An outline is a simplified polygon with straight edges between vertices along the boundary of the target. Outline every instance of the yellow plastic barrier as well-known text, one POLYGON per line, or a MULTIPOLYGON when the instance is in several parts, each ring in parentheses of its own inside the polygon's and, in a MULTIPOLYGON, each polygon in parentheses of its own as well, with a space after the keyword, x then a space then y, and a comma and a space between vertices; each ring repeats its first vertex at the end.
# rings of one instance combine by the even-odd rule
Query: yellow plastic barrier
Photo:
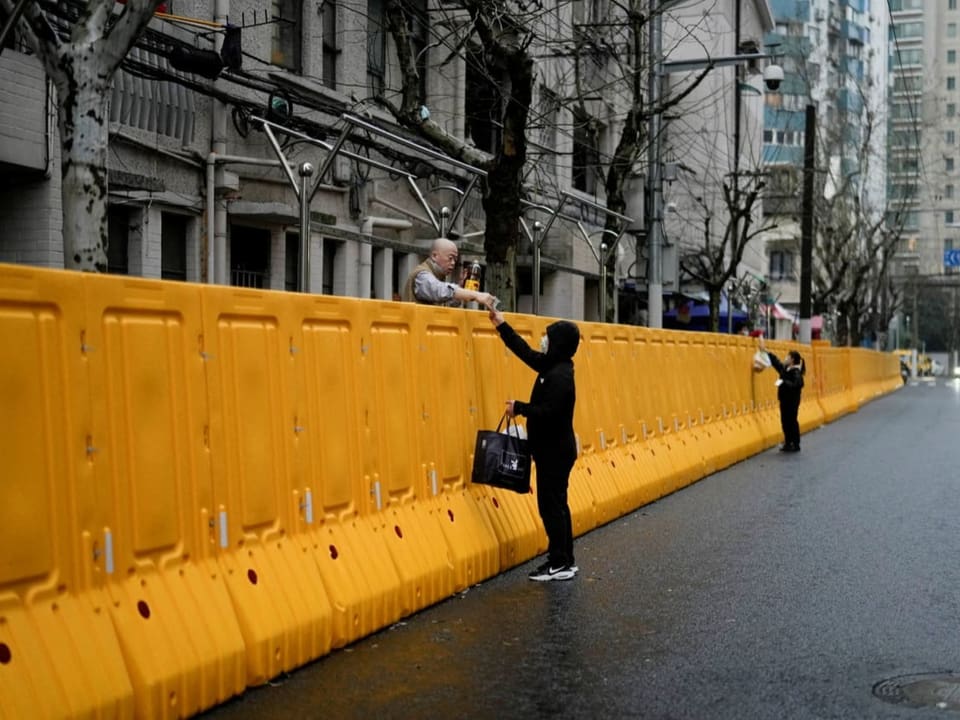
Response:
POLYGON ((826 421, 831 422, 846 414, 857 410, 858 404, 853 395, 850 371, 849 349, 832 347, 826 342, 814 341, 813 349, 819 380, 818 399, 826 421))
POLYGON ((289 303, 284 294, 232 288, 204 287, 202 296, 203 332, 197 351, 204 360, 209 408, 208 442, 213 480, 213 523, 216 528, 217 564, 226 582, 247 648, 248 682, 254 685, 325 654, 332 646, 332 609, 314 561, 290 536, 296 526, 298 513, 297 486, 290 472, 291 447, 300 432, 290 402, 291 365, 296 352, 290 341, 289 303))
POLYGON ((112 528, 96 524, 105 507, 99 505, 94 470, 100 439, 91 435, 91 396, 87 370, 90 356, 97 350, 85 341, 83 275, 39 270, 16 266, 0 266, 0 325, 5 342, 0 345, 0 397, 4 398, 0 421, 0 455, 5 459, 0 489, 0 677, 0 716, 12 718, 85 716, 133 717, 134 706, 133 688, 113 625, 102 580, 104 569, 113 567, 112 528))
POLYGON ((85 276, 85 345, 92 403, 91 444, 96 448, 90 457, 98 491, 96 526, 110 529, 113 559, 103 576, 111 614, 133 683, 137 716, 161 718, 191 715, 242 691, 246 685, 245 646, 226 586, 213 561, 210 464, 204 444, 207 414, 203 359, 197 345, 202 329, 199 287, 178 283, 155 283, 135 278, 85 276))
MULTIPOLYGON (((504 348, 484 313, 0 266, 0 330, 13 341, 0 350, 0 390, 7 410, 0 418, 0 450, 9 463, 0 491, 0 541, 8 550, 0 564, 0 716, 185 716, 321 655, 546 550, 534 493, 519 496, 469 482, 475 432, 499 421, 506 398, 527 399, 535 375, 504 348)), ((772 374, 749 369, 756 343, 748 338, 580 323, 583 342, 576 357, 578 400, 574 421, 582 452, 571 476, 570 501, 578 535, 779 441, 779 420, 772 374)), ((805 431, 899 385, 898 363, 892 355, 818 344, 804 351, 809 370, 799 418, 805 431)), ((513 315, 510 322, 534 346, 550 320, 513 315)), ((790 344, 771 344, 782 355, 790 344)))
POLYGON ((429 308, 417 313, 416 341, 421 349, 420 358, 416 365, 423 404, 421 465, 425 473, 424 495, 427 511, 432 515, 444 538, 453 572, 454 591, 460 591, 501 571, 496 536, 489 522, 466 489, 472 467, 471 455, 478 425, 476 421, 478 408, 473 361, 466 349, 470 335, 464 312, 429 308))
POLYGON ((359 340, 359 303, 326 296, 289 295, 294 320, 290 332, 290 353, 293 365, 292 401, 295 432, 291 469, 299 489, 296 500, 299 510, 295 540, 315 561, 332 608, 332 645, 338 648, 393 622, 403 615, 400 577, 381 538, 375 535, 368 517, 372 503, 371 488, 363 481, 362 422, 356 366, 362 351, 359 340))
MULTIPOLYGON (((534 375, 507 350, 484 313, 467 313, 466 320, 470 334, 470 350, 473 366, 478 429, 493 429, 502 415, 506 399, 528 399, 534 375)), ((499 545, 501 569, 512 567, 544 551, 547 545, 546 537, 540 522, 534 495, 520 496, 514 493, 469 483, 468 489, 494 530, 499 545)), ((472 469, 473 439, 468 447, 472 469)), ((527 342, 536 342, 528 329, 526 335, 527 342)))

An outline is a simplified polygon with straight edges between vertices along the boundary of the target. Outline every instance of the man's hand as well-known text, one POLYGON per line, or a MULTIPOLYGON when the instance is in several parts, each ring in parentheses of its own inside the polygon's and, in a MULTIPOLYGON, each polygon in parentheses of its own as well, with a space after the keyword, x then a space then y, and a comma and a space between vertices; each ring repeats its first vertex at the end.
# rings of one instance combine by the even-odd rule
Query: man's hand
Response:
POLYGON ((503 323, 505 319, 501 311, 494 310, 490 310, 488 314, 490 320, 494 327, 497 327, 503 323))
POLYGON ((496 299, 493 295, 487 292, 478 292, 476 294, 475 301, 489 310, 493 310, 496 299))
POLYGON ((514 408, 514 402, 515 401, 511 400, 506 401, 505 413, 508 418, 512 418, 515 417, 514 408))

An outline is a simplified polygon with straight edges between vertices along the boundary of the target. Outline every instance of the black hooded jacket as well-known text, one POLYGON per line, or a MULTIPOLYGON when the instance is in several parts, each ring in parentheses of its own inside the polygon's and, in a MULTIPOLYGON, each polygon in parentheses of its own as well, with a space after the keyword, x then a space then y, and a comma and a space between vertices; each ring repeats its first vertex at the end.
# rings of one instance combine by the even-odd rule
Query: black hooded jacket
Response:
POLYGON ((579 344, 580 334, 576 325, 567 321, 557 321, 547 327, 548 350, 546 354, 533 349, 505 322, 498 326, 498 331, 506 346, 527 365, 538 373, 528 402, 514 401, 515 414, 526 416, 529 445, 534 460, 541 469, 570 470, 577 457, 576 440, 573 429, 573 416, 576 398, 573 357, 579 344))
POLYGON ((771 364, 778 373, 782 381, 778 388, 778 399, 780 403, 798 407, 800 403, 802 390, 804 386, 804 375, 801 366, 785 367, 776 355, 768 351, 771 364))

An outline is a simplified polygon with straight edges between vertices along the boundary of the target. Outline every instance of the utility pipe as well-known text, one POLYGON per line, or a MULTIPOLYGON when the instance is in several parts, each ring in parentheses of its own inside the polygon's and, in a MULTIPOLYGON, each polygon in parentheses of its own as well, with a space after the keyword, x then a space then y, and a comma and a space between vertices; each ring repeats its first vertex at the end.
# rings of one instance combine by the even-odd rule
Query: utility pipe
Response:
MULTIPOLYGON (((364 242, 360 244, 359 256, 359 297, 366 299, 371 298, 371 275, 373 263, 373 245, 364 242)), ((398 230, 407 230, 413 227, 410 221, 401 219, 372 216, 368 216, 363 219, 360 231, 362 235, 369 236, 373 234, 373 229, 377 227, 398 230)))

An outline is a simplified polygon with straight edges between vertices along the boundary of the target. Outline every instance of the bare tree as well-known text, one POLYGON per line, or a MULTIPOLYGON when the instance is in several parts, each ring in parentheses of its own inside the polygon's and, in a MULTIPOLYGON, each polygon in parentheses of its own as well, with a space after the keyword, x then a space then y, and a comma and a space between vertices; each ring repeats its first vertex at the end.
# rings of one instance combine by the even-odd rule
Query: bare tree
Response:
POLYGON ((411 30, 416 11, 401 0, 389 0, 387 11, 388 28, 395 42, 402 78, 401 98, 399 107, 385 98, 379 98, 402 125, 414 130, 453 157, 463 160, 487 172, 483 193, 483 205, 486 217, 484 245, 487 263, 487 289, 502 300, 508 309, 515 307, 516 253, 519 240, 523 173, 527 160, 527 119, 533 91, 534 63, 528 52, 533 36, 527 17, 505 0, 463 0, 462 5, 470 18, 462 33, 454 41, 458 49, 478 42, 482 52, 472 54, 483 63, 483 70, 495 85, 501 101, 499 142, 492 155, 474 148, 464 139, 449 134, 431 118, 420 97, 420 78, 411 30))
MULTIPOLYGON (((836 310, 837 316, 836 341, 840 344, 858 345, 863 338, 866 323, 876 332, 882 294, 889 288, 889 271, 902 223, 902 214, 894 214, 898 218, 891 227, 889 201, 882 207, 875 207, 866 188, 871 171, 878 113, 869 107, 860 121, 860 140, 852 153, 845 138, 847 130, 842 123, 827 129, 819 136, 821 176, 814 209, 821 225, 814 248, 812 300, 816 308, 836 310), (830 158, 840 158, 839 165, 830 158)), ((893 294, 891 305, 882 315, 893 315, 896 298, 893 294)))
MULTIPOLYGON (((160 0, 131 0, 121 7, 113 0, 88 0, 80 8, 79 17, 66 32, 55 29, 59 22, 38 4, 29 3, 19 22, 18 30, 41 60, 57 91, 61 157, 64 263, 66 268, 90 271, 105 271, 107 236, 107 175, 108 119, 107 108, 112 80, 115 72, 151 19, 160 0)), ((0 8, 9 15, 13 10, 12 0, 0 0, 0 8)))
POLYGON ((722 183, 723 201, 725 212, 723 231, 717 240, 711 227, 712 215, 709 207, 702 197, 696 199, 701 206, 704 226, 703 235, 703 245, 687 251, 680 258, 681 268, 694 279, 703 285, 709 296, 710 328, 713 332, 719 331, 721 294, 729 280, 735 279, 746 248, 753 239, 775 228, 773 223, 767 221, 755 226, 756 213, 766 182, 762 173, 741 173, 740 185, 735 188, 725 179, 722 183))

